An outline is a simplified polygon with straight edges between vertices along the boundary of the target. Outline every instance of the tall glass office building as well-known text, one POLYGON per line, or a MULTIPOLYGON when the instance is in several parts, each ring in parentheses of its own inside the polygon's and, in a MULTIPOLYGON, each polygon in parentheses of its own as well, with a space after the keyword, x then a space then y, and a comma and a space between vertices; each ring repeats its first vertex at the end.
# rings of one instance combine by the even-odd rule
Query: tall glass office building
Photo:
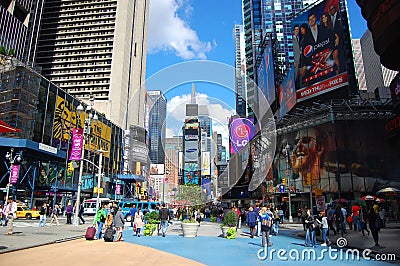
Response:
POLYGON ((149 96, 153 102, 150 111, 150 128, 149 132, 150 136, 149 139, 150 161, 155 164, 165 164, 165 152, 166 126, 166 108, 167 102, 165 97, 161 91, 155 90, 153 91, 149 91, 147 92, 149 96))

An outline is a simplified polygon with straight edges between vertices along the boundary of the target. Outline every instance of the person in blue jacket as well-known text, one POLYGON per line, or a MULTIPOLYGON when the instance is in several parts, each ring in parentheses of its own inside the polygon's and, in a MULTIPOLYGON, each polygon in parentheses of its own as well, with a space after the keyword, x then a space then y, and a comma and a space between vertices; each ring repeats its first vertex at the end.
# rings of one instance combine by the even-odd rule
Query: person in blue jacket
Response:
POLYGON ((257 215, 254 211, 252 207, 251 208, 250 206, 249 211, 246 216, 246 223, 250 228, 250 232, 251 236, 249 237, 254 238, 255 227, 257 222, 257 215))

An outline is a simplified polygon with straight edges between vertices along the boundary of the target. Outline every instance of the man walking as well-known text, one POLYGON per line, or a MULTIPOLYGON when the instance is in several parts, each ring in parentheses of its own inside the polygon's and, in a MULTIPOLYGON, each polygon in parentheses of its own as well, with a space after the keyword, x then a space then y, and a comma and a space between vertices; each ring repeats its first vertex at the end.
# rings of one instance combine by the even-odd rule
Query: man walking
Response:
POLYGON ((46 220, 47 204, 45 203, 44 202, 41 208, 40 207, 40 211, 39 215, 40 213, 39 227, 45 227, 46 225, 46 220))
POLYGON ((83 217, 84 209, 83 203, 81 202, 79 206, 79 211, 78 216, 81 221, 82 221, 82 224, 85 224, 85 221, 83 217))
POLYGON ((166 207, 165 203, 162 203, 162 207, 159 212, 159 217, 161 221, 162 235, 164 237, 165 237, 167 228, 168 227, 168 223, 170 219, 170 216, 169 211, 166 207))

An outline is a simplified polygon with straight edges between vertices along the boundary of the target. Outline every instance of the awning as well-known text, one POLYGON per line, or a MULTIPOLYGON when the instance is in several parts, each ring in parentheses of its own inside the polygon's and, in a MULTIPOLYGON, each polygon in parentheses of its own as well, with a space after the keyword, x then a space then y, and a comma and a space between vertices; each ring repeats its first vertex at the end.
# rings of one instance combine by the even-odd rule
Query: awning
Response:
POLYGON ((146 181, 146 177, 141 175, 129 174, 118 174, 117 177, 120 180, 134 180, 138 182, 142 182, 146 181))
POLYGON ((6 133, 21 132, 21 130, 13 127, 8 124, 5 122, 1 120, 0 121, 0 133, 6 133))

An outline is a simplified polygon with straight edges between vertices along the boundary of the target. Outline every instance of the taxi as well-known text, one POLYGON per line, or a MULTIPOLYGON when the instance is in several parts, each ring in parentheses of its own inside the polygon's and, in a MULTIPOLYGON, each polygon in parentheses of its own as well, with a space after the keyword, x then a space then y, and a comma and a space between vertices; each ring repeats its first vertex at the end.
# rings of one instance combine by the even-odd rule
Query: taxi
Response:
POLYGON ((37 210, 31 210, 27 208, 28 207, 22 205, 18 205, 16 214, 17 218, 24 218, 29 219, 36 218, 40 218, 40 212, 37 210))

